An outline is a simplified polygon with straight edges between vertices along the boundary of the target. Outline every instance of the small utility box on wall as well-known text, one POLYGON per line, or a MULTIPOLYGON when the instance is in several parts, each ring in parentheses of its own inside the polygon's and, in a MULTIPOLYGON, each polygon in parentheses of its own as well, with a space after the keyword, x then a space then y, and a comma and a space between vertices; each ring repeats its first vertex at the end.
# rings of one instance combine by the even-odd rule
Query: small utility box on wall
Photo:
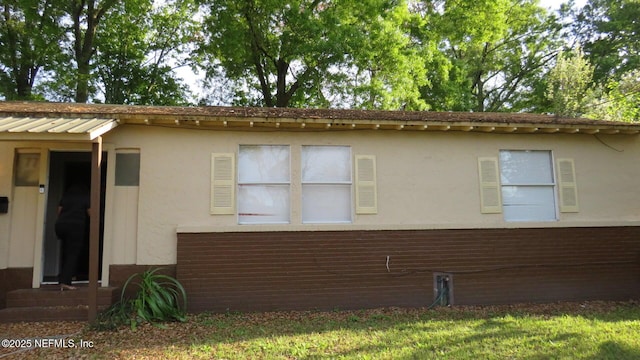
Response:
POLYGON ((4 214, 8 213, 8 204, 9 202, 8 197, 4 196, 1 196, 0 199, 0 214, 4 214))
POLYGON ((448 273, 433 273, 434 281, 434 301, 433 306, 449 306, 453 305, 453 275, 448 273))

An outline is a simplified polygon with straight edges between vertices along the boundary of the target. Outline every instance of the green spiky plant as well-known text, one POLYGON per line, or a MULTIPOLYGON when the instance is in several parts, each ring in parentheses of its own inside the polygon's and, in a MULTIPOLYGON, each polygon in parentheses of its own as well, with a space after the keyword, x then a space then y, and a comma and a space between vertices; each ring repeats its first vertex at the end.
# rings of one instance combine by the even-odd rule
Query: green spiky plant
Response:
POLYGON ((186 321, 186 308, 187 298, 185 289, 177 279, 168 275, 157 273, 162 268, 148 269, 142 273, 137 273, 128 278, 123 287, 120 300, 100 315, 94 325, 95 329, 112 330, 128 323, 134 330, 139 323, 147 322, 154 324, 171 321, 177 321, 182 322, 186 321), (134 298, 128 299, 125 294, 130 286, 137 286, 137 291, 134 298))

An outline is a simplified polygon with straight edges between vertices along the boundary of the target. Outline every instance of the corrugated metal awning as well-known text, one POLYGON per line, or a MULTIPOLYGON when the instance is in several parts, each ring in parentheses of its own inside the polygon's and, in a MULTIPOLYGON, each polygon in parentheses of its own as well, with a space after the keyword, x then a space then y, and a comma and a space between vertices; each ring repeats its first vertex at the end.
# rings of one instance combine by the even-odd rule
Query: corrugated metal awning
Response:
POLYGON ((75 118, 27 117, 0 117, 0 139, 7 140, 78 140, 91 141, 104 134, 118 125, 118 123, 115 119, 101 118, 75 118))

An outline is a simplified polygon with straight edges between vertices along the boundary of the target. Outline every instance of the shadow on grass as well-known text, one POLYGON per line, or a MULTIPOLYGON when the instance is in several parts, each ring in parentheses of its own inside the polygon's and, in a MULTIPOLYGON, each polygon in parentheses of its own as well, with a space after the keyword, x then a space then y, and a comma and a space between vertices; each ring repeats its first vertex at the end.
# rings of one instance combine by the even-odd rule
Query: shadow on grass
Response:
MULTIPOLYGON (((640 308, 635 304, 618 304, 606 309, 578 308, 572 311, 554 310, 547 311, 497 307, 474 307, 442 308, 434 310, 418 309, 384 309, 324 312, 296 312, 204 314, 192 315, 186 324, 173 324, 167 329, 144 329, 142 335, 149 340, 148 344, 136 343, 135 339, 117 344, 120 350, 140 351, 140 349, 153 349, 155 355, 176 358, 279 358, 302 359, 357 358, 425 359, 438 358, 475 359, 501 359, 506 358, 529 359, 568 358, 597 359, 623 359, 640 358, 640 342, 629 339, 633 330, 624 329, 626 322, 637 322, 640 317, 640 308), (611 332, 602 337, 597 334, 584 335, 591 326, 605 326, 611 332), (624 338, 618 338, 619 329, 626 333, 624 338), (638 349, 624 344, 638 344, 638 349)), ((117 336, 132 338, 139 335, 135 332, 126 331, 117 336)))
POLYGON ((599 352, 594 356, 590 359, 599 360, 603 359, 620 360, 635 360, 640 359, 640 348, 633 348, 627 345, 618 343, 613 341, 608 341, 601 344, 599 352))

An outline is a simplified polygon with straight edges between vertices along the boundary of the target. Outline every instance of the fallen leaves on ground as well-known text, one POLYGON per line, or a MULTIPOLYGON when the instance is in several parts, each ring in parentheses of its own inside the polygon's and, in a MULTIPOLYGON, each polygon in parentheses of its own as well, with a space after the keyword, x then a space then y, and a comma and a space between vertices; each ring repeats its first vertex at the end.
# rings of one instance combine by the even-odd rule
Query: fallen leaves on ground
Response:
MULTIPOLYGON (((124 327, 114 331, 97 331, 88 327, 86 322, 41 322, 0 324, 0 339, 62 339, 48 347, 36 347, 31 349, 0 347, 0 359, 85 359, 98 358, 121 359, 151 359, 159 357, 168 349, 185 347, 215 331, 220 322, 230 314, 191 314, 185 323, 167 323, 156 326, 149 324, 143 324, 134 329, 124 327)), ((429 310, 425 308, 410 309, 398 308, 384 308, 365 310, 320 312, 310 311, 294 311, 242 314, 242 323, 235 326, 256 326, 275 322, 326 321, 343 322, 382 316, 392 318, 396 316, 422 318, 427 316, 439 319, 448 318, 454 319, 460 316, 471 316, 481 318, 511 314, 544 316, 601 314, 614 311, 621 306, 639 306, 637 301, 620 302, 591 301, 587 302, 563 302, 547 304, 527 304, 484 306, 464 306, 442 307, 429 310)))

